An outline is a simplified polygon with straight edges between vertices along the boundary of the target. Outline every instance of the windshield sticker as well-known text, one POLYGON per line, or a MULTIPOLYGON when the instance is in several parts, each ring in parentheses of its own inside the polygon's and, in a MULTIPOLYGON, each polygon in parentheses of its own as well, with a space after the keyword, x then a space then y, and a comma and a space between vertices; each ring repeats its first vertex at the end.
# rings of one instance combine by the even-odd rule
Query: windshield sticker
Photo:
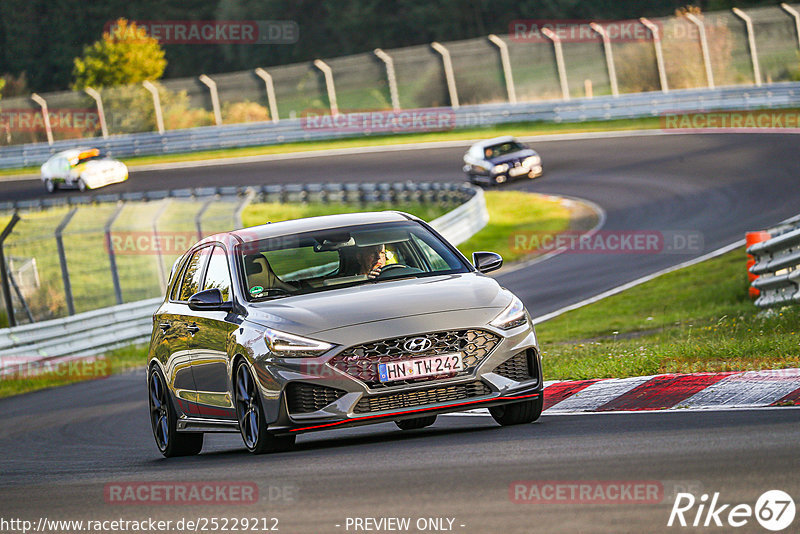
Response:
POLYGON ((263 293, 264 289, 262 286, 255 286, 250 289, 250 294, 254 296, 263 293))

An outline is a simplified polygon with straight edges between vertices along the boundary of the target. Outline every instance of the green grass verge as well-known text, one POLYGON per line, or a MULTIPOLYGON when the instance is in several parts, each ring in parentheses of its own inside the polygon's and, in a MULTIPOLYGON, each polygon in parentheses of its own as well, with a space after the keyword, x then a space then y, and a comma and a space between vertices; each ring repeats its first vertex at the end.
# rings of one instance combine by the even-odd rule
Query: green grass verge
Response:
POLYGON ((543 348, 543 364, 546 379, 619 378, 664 373, 736 371, 800 367, 800 308, 787 308, 774 312, 765 312, 755 307, 749 298, 744 249, 739 249, 717 258, 667 274, 613 296, 564 314, 538 326, 537 333, 543 348))
MULTIPOLYGON (((277 145, 258 146, 194 152, 179 154, 129 157, 123 161, 130 166, 189 161, 194 161, 235 157, 318 151, 334 149, 443 141, 466 140, 504 135, 526 136, 559 133, 572 133, 642 129, 655 129, 661 127, 660 119, 655 116, 635 119, 622 119, 606 121, 589 121, 578 123, 532 122, 510 123, 489 127, 462 129, 444 132, 397 134, 380 135, 325 141, 313 141, 289 143, 277 145)), ((39 167, 34 167, 0 170, 0 177, 39 172, 39 167)), ((85 144, 91 144, 91 139, 81 141, 85 144)))

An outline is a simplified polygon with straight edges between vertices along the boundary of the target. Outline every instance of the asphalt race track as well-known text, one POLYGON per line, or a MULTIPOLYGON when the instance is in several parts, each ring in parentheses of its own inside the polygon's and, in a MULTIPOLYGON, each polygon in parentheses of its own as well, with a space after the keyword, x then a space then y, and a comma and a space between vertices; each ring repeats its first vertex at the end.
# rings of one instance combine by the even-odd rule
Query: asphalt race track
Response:
MULTIPOLYGON (((483 415, 444 415, 429 429, 402 433, 392 424, 302 435, 294 452, 258 457, 247 455, 237 434, 209 436, 200 457, 164 460, 157 452, 148 423, 144 371, 0 400, 0 474, 0 518, 103 519, 276 517, 282 533, 354 532, 345 528, 347 517, 388 517, 453 518, 454 532, 474 533, 694 531, 667 525, 676 490, 710 495, 718 491, 720 503, 754 505, 759 495, 774 488, 800 496, 800 411, 795 409, 548 416, 533 425, 501 428, 483 415), (198 481, 256 482, 260 497, 257 504, 157 506, 112 504, 103 499, 105 484, 122 481, 157 482, 198 481), (514 503, 509 485, 516 481, 654 481, 661 489, 656 503, 514 503)), ((499 277, 502 283, 517 293, 537 316, 742 239, 745 231, 763 228, 800 212, 800 136, 776 134, 705 134, 607 138, 534 143, 546 166, 542 179, 512 183, 511 188, 585 198, 604 208, 607 217, 604 230, 629 232, 657 230, 700 234, 704 246, 687 253, 623 254, 564 254, 499 277)), ((116 191, 308 181, 459 180, 462 148, 434 148, 132 173, 129 182, 106 189, 116 191)), ((44 195, 40 182, 32 180, 2 183, 4 200, 44 195)), ((738 531, 764 531, 753 518, 738 531)))

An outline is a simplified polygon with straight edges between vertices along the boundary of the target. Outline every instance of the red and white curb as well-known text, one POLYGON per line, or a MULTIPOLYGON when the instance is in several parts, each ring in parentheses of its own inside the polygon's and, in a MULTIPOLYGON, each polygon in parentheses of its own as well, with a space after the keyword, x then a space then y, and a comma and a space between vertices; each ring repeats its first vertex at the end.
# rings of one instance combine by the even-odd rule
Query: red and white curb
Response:
MULTIPOLYGON (((781 406, 800 406, 800 369, 684 374, 668 374, 618 379, 600 379, 545 382, 544 397, 544 413, 553 415, 586 412, 690 410, 703 410, 781 406)), ((487 415, 488 409, 469 410, 460 415, 487 415)))

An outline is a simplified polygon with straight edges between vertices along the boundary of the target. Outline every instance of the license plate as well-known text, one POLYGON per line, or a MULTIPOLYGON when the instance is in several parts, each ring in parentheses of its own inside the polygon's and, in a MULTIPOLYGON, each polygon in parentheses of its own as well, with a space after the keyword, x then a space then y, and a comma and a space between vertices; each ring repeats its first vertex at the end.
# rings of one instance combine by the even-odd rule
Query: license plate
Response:
POLYGON ((386 382, 411 379, 453 373, 464 369, 462 359, 460 353, 450 353, 431 357, 394 362, 382 363, 378 364, 379 378, 380 382, 386 382))
POLYGON ((523 174, 527 174, 529 171, 527 167, 523 166, 521 167, 514 167, 509 170, 509 175, 513 177, 515 177, 523 174))

